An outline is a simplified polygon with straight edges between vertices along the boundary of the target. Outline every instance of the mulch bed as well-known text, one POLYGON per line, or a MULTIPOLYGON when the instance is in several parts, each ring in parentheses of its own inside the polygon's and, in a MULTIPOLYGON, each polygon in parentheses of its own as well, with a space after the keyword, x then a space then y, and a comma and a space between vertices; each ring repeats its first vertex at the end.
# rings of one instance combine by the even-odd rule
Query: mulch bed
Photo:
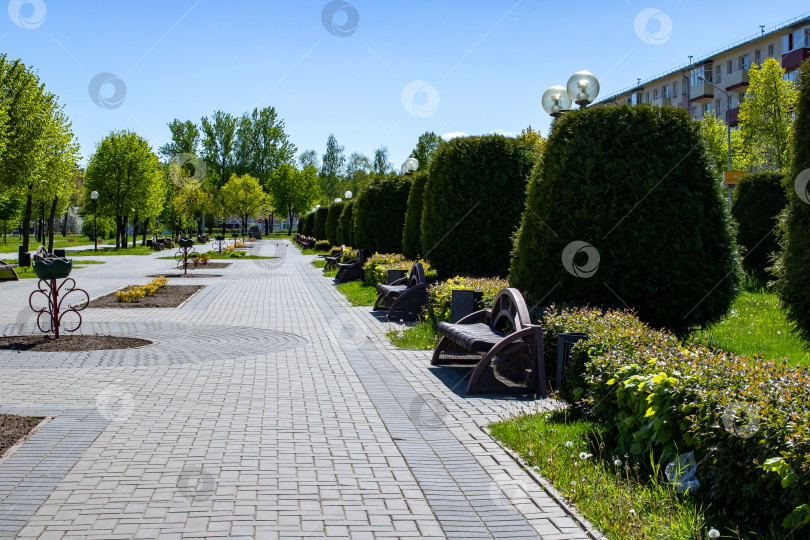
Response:
POLYGON ((73 334, 64 333, 58 340, 51 334, 20 336, 10 336, 0 337, 0 349, 34 352, 73 352, 97 350, 124 349, 140 347, 149 345, 153 342, 147 340, 118 336, 108 336, 73 334))
POLYGON ((14 415, 0 414, 0 458, 10 448, 19 441, 24 439, 43 418, 38 418, 18 416, 14 415))
POLYGON ((146 277, 155 278, 159 277, 176 278, 206 278, 223 277, 219 274, 213 274, 195 273, 195 271, 189 269, 189 272, 186 274, 182 273, 168 273, 149 275, 146 277))
POLYGON ((214 269, 222 269, 227 268, 232 264, 229 262, 210 262, 203 265, 197 265, 197 270, 214 269))
POLYGON ((199 285, 167 285, 162 287, 153 295, 144 297, 135 302, 130 303, 124 302, 119 302, 114 292, 90 301, 89 307, 94 308, 173 308, 178 306, 205 286, 199 285))

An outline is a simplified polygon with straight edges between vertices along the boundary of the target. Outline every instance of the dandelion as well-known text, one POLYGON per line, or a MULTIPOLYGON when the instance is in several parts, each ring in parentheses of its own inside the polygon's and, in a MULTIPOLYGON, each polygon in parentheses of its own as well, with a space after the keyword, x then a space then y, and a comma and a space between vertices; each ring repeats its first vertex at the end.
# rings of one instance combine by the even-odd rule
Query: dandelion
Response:
POLYGON ((530 450, 528 453, 529 456, 532 457, 534 456, 534 452, 530 450))
POLYGON ((720 536, 720 532, 716 529, 713 528, 709 530, 708 534, 708 538, 713 539, 719 538, 720 536))
POLYGON ((565 446, 570 448, 571 446, 572 448, 573 444, 571 441, 567 441, 565 444, 565 446))
POLYGON ((621 467, 622 463, 623 462, 619 459, 615 459, 617 460, 614 460, 614 465, 617 467, 621 467))
POLYGON ((399 331, 396 336, 399 340, 404 339, 405 336, 403 331, 399 331))
POLYGON ((592 454, 584 452, 582 452, 579 454, 579 458, 582 460, 586 460, 592 457, 592 454))
POLYGON ((547 461, 549 464, 552 463, 553 460, 550 458, 548 458, 547 461))
POLYGON ((777 335, 781 335, 781 331, 777 331, 777 335))
POLYGON ((570 483, 572 487, 573 485, 575 488, 576 484, 576 481, 572 480, 570 483))
POLYGON ((630 517, 635 517, 636 515, 636 511, 633 509, 629 510, 630 517))

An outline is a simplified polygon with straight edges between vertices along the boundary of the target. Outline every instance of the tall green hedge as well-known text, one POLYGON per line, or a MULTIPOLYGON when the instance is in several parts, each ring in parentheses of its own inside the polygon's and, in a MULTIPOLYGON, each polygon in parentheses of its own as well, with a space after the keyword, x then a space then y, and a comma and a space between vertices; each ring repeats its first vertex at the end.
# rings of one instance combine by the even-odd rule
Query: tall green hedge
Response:
POLYGON ((424 189, 428 174, 424 171, 418 171, 413 174, 413 183, 409 194, 402 241, 402 252, 407 259, 415 260, 419 258, 421 251, 421 227, 424 189))
POLYGON ((354 229, 356 247, 362 248, 367 254, 380 253, 400 253, 402 248, 402 236, 408 197, 412 183, 409 177, 390 177, 374 181, 364 189, 357 197, 354 210, 355 230, 354 229))
POLYGON ((790 321, 794 324, 797 331, 806 341, 810 342, 810 141, 810 79, 810 61, 805 60, 799 70, 795 81, 799 94, 795 111, 796 117, 793 127, 792 155, 793 159, 790 175, 788 179, 788 190, 789 203, 780 220, 779 230, 782 255, 776 266, 780 299, 790 321))
POLYGON ((527 179, 536 159, 523 140, 494 135, 456 138, 438 148, 428 170, 429 176, 424 189, 421 240, 421 255, 431 262, 442 278, 460 274, 483 277, 505 276, 508 270, 512 236, 517 228, 524 205, 527 179))
POLYGON ((341 213, 337 230, 338 242, 340 244, 352 247, 354 239, 354 216, 353 212, 355 204, 355 200, 350 200, 345 202, 341 213))
POLYGON ((307 232, 305 232, 306 236, 312 236, 314 229, 315 212, 310 212, 306 217, 305 227, 307 232))
POLYGON ((529 183, 527 203, 515 243, 508 281, 533 302, 590 304, 605 307, 634 307, 644 322, 682 334, 692 327, 717 321, 726 314, 739 289, 740 265, 733 229, 722 188, 712 176, 698 128, 685 111, 676 108, 644 106, 615 106, 574 111, 555 121, 542 158, 529 183))
POLYGON ((327 240, 326 235, 326 222, 328 215, 329 207, 322 206, 315 211, 314 216, 313 235, 318 240, 327 240))
POLYGON ((783 184, 784 174, 776 172, 747 173, 733 190, 732 215, 738 223, 737 241, 742 252, 744 269, 761 281, 771 277, 766 269, 772 265, 771 256, 779 250, 775 229, 779 215, 784 209, 787 203, 787 196, 783 184))
POLYGON ((345 202, 334 202, 329 206, 326 223, 326 238, 332 246, 340 245, 338 234, 338 226, 340 217, 344 207, 345 202))

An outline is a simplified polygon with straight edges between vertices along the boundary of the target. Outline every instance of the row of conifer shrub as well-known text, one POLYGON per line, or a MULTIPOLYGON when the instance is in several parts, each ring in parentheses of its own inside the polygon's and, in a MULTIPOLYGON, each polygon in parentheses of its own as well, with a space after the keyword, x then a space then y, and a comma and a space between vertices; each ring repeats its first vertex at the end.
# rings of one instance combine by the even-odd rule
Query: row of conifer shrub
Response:
POLYGON ((553 305, 543 313, 546 374, 555 374, 558 332, 585 332, 589 337, 574 346, 560 395, 570 403, 574 413, 609 425, 617 453, 632 455, 640 463, 665 465, 680 454, 692 451, 698 464, 696 476, 701 485, 692 495, 727 514, 738 523, 765 528, 781 521, 788 529, 810 521, 810 407, 810 373, 807 369, 709 349, 703 345, 685 344, 671 333, 653 330, 630 312, 587 308, 556 309, 553 305))

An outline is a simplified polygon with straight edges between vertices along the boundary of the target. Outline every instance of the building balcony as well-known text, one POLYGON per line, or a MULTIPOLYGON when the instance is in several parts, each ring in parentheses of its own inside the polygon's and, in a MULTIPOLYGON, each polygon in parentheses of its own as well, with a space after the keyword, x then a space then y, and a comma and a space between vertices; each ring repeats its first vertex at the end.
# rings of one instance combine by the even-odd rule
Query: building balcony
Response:
POLYGON ((782 55, 782 68, 786 71, 791 71, 799 67, 806 58, 810 57, 810 48, 804 47, 806 48, 800 48, 782 55))
POLYGON ((727 123, 730 127, 734 127, 738 125, 738 119, 739 107, 733 107, 727 111, 728 118, 726 119, 727 123))
POLYGON ((714 99, 714 89, 709 83, 701 83, 691 86, 689 89, 689 94, 690 102, 705 102, 714 99))
POLYGON ((749 76, 747 68, 742 70, 738 70, 730 74, 726 74, 725 85, 726 90, 731 90, 736 89, 742 87, 748 86, 749 82, 749 76))
POLYGON ((672 99, 669 97, 661 97, 652 101, 651 105, 660 107, 663 106, 671 106, 672 104, 672 99))

